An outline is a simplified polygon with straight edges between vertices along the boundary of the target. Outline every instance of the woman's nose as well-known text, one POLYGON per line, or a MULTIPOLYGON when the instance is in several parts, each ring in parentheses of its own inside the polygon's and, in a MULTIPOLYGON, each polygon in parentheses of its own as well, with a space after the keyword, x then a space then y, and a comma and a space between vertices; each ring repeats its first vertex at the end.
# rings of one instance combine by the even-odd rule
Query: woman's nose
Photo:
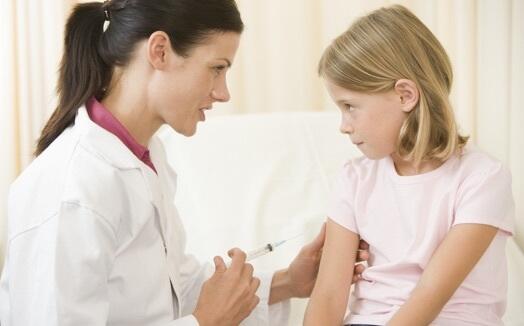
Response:
POLYGON ((219 85, 212 90, 212 96, 216 101, 223 102, 228 102, 230 99, 230 94, 226 83, 224 82, 223 84, 219 85))

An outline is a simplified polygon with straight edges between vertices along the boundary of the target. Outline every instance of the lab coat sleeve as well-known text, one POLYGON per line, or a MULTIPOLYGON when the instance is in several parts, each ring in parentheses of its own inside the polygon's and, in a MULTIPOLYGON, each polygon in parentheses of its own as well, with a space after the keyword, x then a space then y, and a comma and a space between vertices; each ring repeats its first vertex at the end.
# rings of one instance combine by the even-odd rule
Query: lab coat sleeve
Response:
POLYGON ((187 316, 180 318, 165 326, 199 326, 199 324, 196 318, 192 315, 187 315, 187 316))
MULTIPOLYGON (((118 244, 115 230, 110 222, 104 217, 92 210, 75 203, 62 203, 57 222, 57 235, 53 258, 49 260, 48 270, 53 272, 51 273, 47 291, 36 291, 39 303, 34 303, 31 307, 44 307, 51 302, 56 302, 56 324, 61 326, 70 325, 106 325, 109 311, 108 282, 118 244), (53 293, 54 301, 46 302, 45 293, 53 293)), ((55 325, 41 320, 39 325, 55 325)))
POLYGON ((6 249, 6 256, 4 262, 4 268, 0 280, 0 325, 4 325, 9 326, 10 307, 9 292, 9 278, 7 266, 9 262, 9 258, 7 244, 6 249))
POLYGON ((290 310, 290 300, 285 300, 281 302, 270 305, 268 303, 273 273, 262 273, 255 275, 261 280, 260 285, 256 295, 260 298, 260 302, 248 318, 247 318, 240 324, 244 326, 267 325, 282 326, 288 325, 289 314, 290 310))
POLYGON ((114 230, 107 220, 92 210, 75 203, 66 202, 61 204, 58 212, 40 227, 40 235, 29 237, 27 241, 21 236, 11 241, 10 246, 9 275, 11 308, 8 326, 70 326, 79 325, 106 326, 109 308, 108 291, 108 278, 115 255, 117 244, 114 230), (27 260, 32 261, 29 266, 27 260))
POLYGON ((180 285, 180 297, 179 304, 181 304, 181 311, 182 317, 193 313, 196 307, 202 286, 205 281, 211 277, 214 268, 208 263, 201 264, 193 255, 185 255, 183 260, 184 260, 179 270, 179 278, 178 282, 180 285))
MULTIPOLYGON (((283 326, 288 324, 289 313, 290 309, 290 302, 287 300, 269 306, 268 303, 273 273, 263 273, 257 276, 261 281, 257 294, 260 299, 260 303, 254 310, 249 317, 244 320, 240 325, 247 326, 264 325, 279 326, 283 326)), ((196 306, 202 285, 213 273, 213 267, 210 263, 201 264, 192 256, 186 256, 185 262, 180 270, 183 288, 182 293, 182 315, 187 315, 192 314, 196 306)))

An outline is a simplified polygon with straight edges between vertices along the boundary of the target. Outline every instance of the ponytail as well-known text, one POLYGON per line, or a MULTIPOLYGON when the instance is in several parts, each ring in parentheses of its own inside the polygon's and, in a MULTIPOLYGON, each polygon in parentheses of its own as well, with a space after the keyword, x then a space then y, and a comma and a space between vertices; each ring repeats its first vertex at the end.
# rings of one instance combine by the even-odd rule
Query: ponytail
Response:
POLYGON ((104 62, 98 51, 103 32, 103 26, 105 19, 103 4, 95 2, 76 5, 67 22, 65 33, 65 44, 63 56, 61 60, 57 89, 58 97, 58 106, 46 124, 37 143, 36 156, 40 154, 67 128, 73 124, 78 110, 91 96, 102 96, 102 90, 110 80, 111 67, 104 62))

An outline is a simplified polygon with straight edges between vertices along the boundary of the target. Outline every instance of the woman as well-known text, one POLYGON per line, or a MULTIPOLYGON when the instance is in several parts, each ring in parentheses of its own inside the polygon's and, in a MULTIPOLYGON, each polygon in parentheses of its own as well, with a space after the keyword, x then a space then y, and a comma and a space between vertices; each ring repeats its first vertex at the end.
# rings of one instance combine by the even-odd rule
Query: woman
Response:
POLYGON ((236 248, 228 252, 233 262, 228 269, 220 257, 214 257, 215 270, 184 254, 185 238, 183 228, 172 203, 176 186, 176 176, 167 164, 162 145, 154 135, 161 125, 167 124, 179 133, 189 136, 195 134, 197 122, 205 120, 205 111, 211 109, 214 102, 224 102, 230 99, 225 76, 234 59, 243 25, 234 0, 114 0, 103 4, 95 2, 77 5, 68 21, 58 86, 59 104, 44 129, 38 142, 35 160, 11 186, 8 212, 9 224, 7 254, 0 290, 0 318, 2 326, 54 325, 237 325, 248 316, 247 323, 278 325, 287 321, 287 298, 309 296, 315 279, 324 236, 323 232, 297 256, 288 268, 267 276, 253 277, 253 267, 245 262, 245 254, 236 248))

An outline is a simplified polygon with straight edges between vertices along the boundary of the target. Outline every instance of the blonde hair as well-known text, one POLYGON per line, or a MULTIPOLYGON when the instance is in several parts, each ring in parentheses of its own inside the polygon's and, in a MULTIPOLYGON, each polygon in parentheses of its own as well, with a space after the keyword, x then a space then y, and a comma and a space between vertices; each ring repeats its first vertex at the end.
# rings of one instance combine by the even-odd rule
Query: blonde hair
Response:
POLYGON ((373 93, 385 92, 393 89, 397 79, 409 79, 415 83, 419 91, 419 103, 409 114, 400 131, 397 152, 404 159, 414 161, 417 165, 424 161, 433 160, 445 161, 465 145, 468 138, 459 134, 449 96, 453 78, 450 60, 441 44, 426 26, 408 9, 399 4, 376 10, 354 22, 347 31, 335 39, 325 51, 319 63, 319 75, 346 89, 360 92, 373 93))

